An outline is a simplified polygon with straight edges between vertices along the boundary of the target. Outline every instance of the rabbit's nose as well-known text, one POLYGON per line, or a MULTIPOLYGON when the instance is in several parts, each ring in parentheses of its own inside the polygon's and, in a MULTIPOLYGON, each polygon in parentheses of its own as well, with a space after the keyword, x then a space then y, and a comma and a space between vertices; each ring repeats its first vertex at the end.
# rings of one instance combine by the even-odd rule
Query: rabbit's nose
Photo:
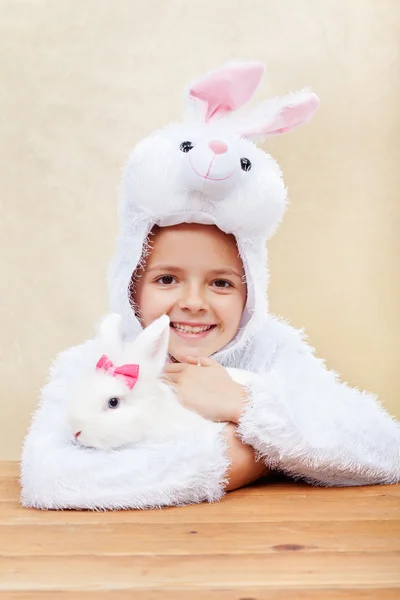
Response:
POLYGON ((227 144, 221 140, 214 139, 209 142, 209 146, 212 151, 216 154, 223 154, 227 152, 228 148, 227 144))
POLYGON ((79 432, 75 433, 75 438, 78 439, 79 435, 80 437, 81 431, 77 431, 79 432))

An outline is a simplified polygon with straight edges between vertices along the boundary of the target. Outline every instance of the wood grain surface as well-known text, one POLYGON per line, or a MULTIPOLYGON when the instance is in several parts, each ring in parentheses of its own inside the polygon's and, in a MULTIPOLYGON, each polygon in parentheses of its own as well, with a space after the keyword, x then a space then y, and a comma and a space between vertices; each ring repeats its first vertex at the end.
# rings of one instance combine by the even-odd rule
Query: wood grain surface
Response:
POLYGON ((349 598, 357 600, 394 600, 400 598, 400 486, 377 486, 361 488, 323 489, 281 479, 267 480, 229 494, 219 503, 145 511, 92 512, 88 511, 42 511, 22 508, 19 503, 18 462, 0 462, 0 599, 12 600, 61 598, 65 600, 126 600, 133 598, 144 600, 343 600, 349 598))

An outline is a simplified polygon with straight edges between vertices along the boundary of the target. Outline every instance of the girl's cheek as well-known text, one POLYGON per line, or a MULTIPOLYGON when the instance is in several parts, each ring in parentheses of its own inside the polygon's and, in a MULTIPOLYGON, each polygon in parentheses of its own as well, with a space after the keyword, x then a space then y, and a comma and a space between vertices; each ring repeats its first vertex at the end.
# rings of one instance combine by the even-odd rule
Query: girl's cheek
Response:
POLYGON ((173 307, 178 300, 177 295, 173 290, 162 290, 161 292, 155 291, 150 295, 148 299, 151 306, 161 314, 169 312, 173 307))

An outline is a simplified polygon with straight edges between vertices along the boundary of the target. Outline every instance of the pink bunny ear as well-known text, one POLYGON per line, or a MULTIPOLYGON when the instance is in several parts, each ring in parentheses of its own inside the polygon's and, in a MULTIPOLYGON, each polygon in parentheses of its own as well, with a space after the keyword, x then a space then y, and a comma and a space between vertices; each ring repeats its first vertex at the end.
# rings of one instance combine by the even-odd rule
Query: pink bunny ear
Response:
POLYGON ((264 64, 256 62, 245 62, 241 63, 232 63, 224 66, 212 72, 195 82, 191 87, 189 91, 189 98, 199 100, 206 104, 205 122, 209 121, 213 117, 220 117, 232 111, 236 110, 248 102, 253 95, 261 80, 264 70, 264 64))
POLYGON ((296 94, 291 94, 284 97, 266 101, 251 111, 237 122, 235 128, 238 133, 244 137, 250 138, 259 136, 280 135, 308 122, 312 118, 319 106, 319 99, 314 93, 304 91, 296 94))

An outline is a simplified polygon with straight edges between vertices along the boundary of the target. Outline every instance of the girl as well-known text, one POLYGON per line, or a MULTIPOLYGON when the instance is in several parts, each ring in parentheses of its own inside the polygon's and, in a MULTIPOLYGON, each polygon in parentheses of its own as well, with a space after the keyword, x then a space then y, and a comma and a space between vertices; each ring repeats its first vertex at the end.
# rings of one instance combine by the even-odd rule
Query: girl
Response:
POLYGON ((308 121, 319 106, 317 97, 308 91, 263 103, 252 111, 235 113, 253 95, 264 69, 259 63, 229 64, 196 81, 189 90, 189 113, 182 123, 170 125, 141 142, 133 151, 125 171, 120 207, 121 226, 117 251, 109 273, 110 309, 122 315, 124 337, 132 337, 163 312, 171 317, 170 361, 163 375, 175 385, 184 403, 210 419, 200 433, 157 444, 122 448, 111 452, 83 448, 73 442, 64 417, 69 393, 99 358, 97 346, 92 340, 59 356, 24 445, 22 461, 22 504, 42 508, 109 508, 150 507, 220 499, 224 492, 253 480, 275 468, 320 485, 365 485, 400 481, 400 428, 372 395, 347 387, 316 358, 300 332, 268 313, 266 294, 268 280, 266 242, 282 218, 287 201, 278 164, 250 141, 262 135, 278 135, 308 121), (245 389, 231 381, 223 367, 238 367, 249 372, 249 383, 245 389))
POLYGON ((183 404, 212 421, 229 422, 226 431, 230 464, 227 474, 227 491, 246 485, 269 471, 262 462, 257 461, 253 449, 240 441, 235 432, 246 398, 246 393, 242 386, 234 382, 217 362, 207 358, 228 344, 237 334, 246 302, 247 294, 243 265, 238 252, 235 238, 219 230, 215 225, 184 224, 162 228, 155 226, 148 239, 148 252, 132 279, 131 296, 132 306, 143 327, 147 326, 162 314, 168 314, 171 320, 170 351, 171 363, 165 367, 166 379, 174 385, 183 404), (207 368, 199 371, 198 365, 207 368))

